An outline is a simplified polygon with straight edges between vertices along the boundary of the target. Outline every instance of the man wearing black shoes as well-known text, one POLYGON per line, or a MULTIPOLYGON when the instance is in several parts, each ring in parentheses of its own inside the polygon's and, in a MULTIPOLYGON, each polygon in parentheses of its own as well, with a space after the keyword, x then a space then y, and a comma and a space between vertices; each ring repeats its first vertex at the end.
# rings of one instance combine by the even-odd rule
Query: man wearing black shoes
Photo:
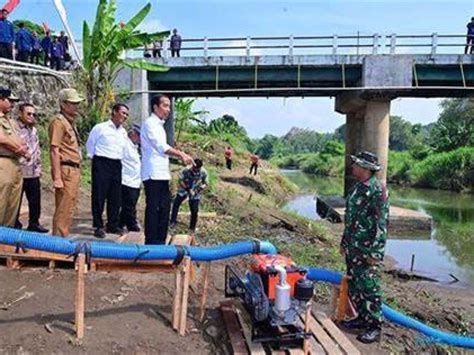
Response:
POLYGON ((97 124, 91 131, 87 141, 87 149, 88 155, 92 160, 92 196, 91 200, 93 219, 94 235, 99 238, 105 238, 105 232, 119 235, 123 234, 123 229, 119 227, 119 215, 121 203, 122 175, 122 162, 127 136, 127 132, 122 126, 128 117, 129 110, 126 105, 118 103, 114 105, 112 112, 112 116, 110 120, 97 124), (107 223, 105 231, 102 216, 107 201, 107 223))
MULTIPOLYGON (((18 131, 20 136, 26 144, 30 155, 30 159, 21 158, 20 162, 22 170, 23 182, 22 196, 26 195, 28 202, 29 221, 27 230, 42 233, 47 233, 50 231, 41 225, 39 221, 41 212, 41 185, 40 181, 41 171, 41 154, 38 133, 36 126, 36 116, 35 107, 29 103, 24 103, 19 106, 18 131)), ((15 227, 21 229, 22 225, 17 216, 15 227)))
POLYGON ((129 232, 138 232, 141 230, 137 220, 136 206, 140 195, 141 177, 141 164, 139 151, 140 137, 140 125, 134 124, 128 131, 128 136, 123 160, 122 161, 122 197, 120 217, 120 227, 122 228, 126 226, 129 232))
POLYGON ((378 181, 375 173, 381 169, 377 156, 370 152, 361 152, 355 156, 351 155, 352 163, 352 173, 358 182, 347 196, 345 220, 345 227, 341 242, 341 253, 345 258, 347 269, 349 292, 349 297, 357 312, 357 318, 341 322, 341 326, 347 329, 357 330, 361 332, 356 339, 363 343, 369 343, 380 341, 381 337, 382 317, 382 294, 380 282, 380 271, 385 252, 385 246, 387 235, 389 209, 388 192, 385 186, 378 181))

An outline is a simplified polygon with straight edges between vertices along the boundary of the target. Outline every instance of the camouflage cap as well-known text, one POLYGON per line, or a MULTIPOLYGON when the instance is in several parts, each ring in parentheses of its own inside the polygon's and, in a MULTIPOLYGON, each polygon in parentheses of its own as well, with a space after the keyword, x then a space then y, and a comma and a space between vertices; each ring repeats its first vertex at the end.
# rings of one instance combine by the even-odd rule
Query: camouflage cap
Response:
POLYGON ((356 156, 352 155, 350 156, 353 162, 363 168, 372 171, 378 171, 381 169, 381 165, 379 164, 377 155, 374 154, 370 152, 364 151, 363 152, 359 152, 356 156))
POLYGON ((67 88, 59 91, 59 101, 61 102, 65 102, 78 103, 84 101, 84 98, 80 96, 76 90, 71 88, 67 88))

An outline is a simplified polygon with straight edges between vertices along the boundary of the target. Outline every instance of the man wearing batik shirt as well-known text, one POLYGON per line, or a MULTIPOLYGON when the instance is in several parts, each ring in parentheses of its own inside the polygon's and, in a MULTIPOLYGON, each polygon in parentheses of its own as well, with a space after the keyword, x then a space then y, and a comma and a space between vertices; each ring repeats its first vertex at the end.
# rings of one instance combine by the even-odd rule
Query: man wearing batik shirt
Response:
MULTIPOLYGON (((41 154, 38 133, 35 126, 36 122, 36 117, 35 108, 32 104, 24 103, 19 106, 18 131, 20 137, 26 144, 31 157, 29 160, 22 158, 20 160, 23 178, 23 182, 22 197, 24 193, 28 201, 29 221, 27 230, 43 233, 47 233, 49 230, 43 227, 39 222, 41 211, 41 187, 40 183, 41 167, 41 154)), ((22 225, 18 218, 15 227, 21 229, 22 225)))
POLYGON ((182 170, 179 176, 179 188, 173 203, 172 213, 170 222, 172 227, 176 225, 178 213, 181 204, 188 198, 188 201, 191 215, 189 228, 191 233, 195 232, 198 219, 199 205, 202 192, 207 186, 207 174, 206 169, 202 168, 203 164, 202 160, 198 158, 194 158, 194 165, 186 168, 182 170))
POLYGON ((379 182, 374 174, 382 168, 375 154, 368 152, 362 152, 354 156, 350 156, 353 162, 352 173, 358 182, 349 194, 346 202, 345 225, 341 243, 341 253, 345 258, 349 280, 349 296, 358 313, 357 318, 341 322, 342 326, 349 329, 362 331, 356 339, 366 344, 379 341, 381 337, 382 315, 382 297, 380 283, 380 269, 384 258, 387 235, 389 208, 387 188, 379 182))

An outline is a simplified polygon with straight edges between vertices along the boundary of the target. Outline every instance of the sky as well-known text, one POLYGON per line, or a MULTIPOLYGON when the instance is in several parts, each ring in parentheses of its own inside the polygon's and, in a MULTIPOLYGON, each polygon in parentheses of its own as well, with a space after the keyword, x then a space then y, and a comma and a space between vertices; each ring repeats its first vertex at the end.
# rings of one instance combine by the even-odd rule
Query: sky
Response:
MULTIPOLYGON (((142 25, 142 30, 153 31, 178 29, 183 38, 266 36, 306 36, 341 35, 404 34, 430 34, 434 32, 445 34, 466 34, 466 24, 474 14, 474 0, 463 1, 411 0, 386 1, 318 0, 292 0, 282 1, 260 0, 149 0, 118 0, 117 19, 126 21, 148 2, 152 3, 152 12, 142 25)), ((199 99, 194 106, 196 110, 205 109, 210 112, 209 119, 231 113, 247 130, 250 136, 256 138, 266 134, 283 135, 293 126, 325 132, 330 132, 345 122, 345 116, 334 112, 334 100, 329 98, 257 98, 199 99)), ((391 115, 399 115, 413 123, 427 124, 436 120, 440 112, 439 105, 441 99, 407 99, 392 100, 391 115)), ((51 29, 60 30, 62 25, 53 5, 53 0, 21 0, 19 7, 12 13, 10 19, 27 19, 39 23, 46 21, 51 29)), ((69 24, 76 39, 80 39, 83 21, 93 22, 98 0, 63 0, 68 16, 69 24)), ((463 48, 450 50, 461 53, 463 48)))

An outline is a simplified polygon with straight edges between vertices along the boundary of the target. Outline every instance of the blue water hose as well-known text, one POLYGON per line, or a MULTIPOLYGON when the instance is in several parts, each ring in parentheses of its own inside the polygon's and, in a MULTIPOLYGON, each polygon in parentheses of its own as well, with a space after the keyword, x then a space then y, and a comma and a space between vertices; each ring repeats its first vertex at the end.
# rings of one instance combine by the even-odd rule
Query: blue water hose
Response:
POLYGON ((195 261, 216 261, 241 255, 257 253, 275 255, 277 251, 273 244, 263 241, 243 241, 225 245, 206 247, 163 245, 118 244, 104 241, 86 241, 82 240, 78 241, 31 232, 3 227, 0 227, 0 244, 12 245, 21 248, 40 250, 65 255, 73 255, 79 252, 90 252, 90 257, 105 259, 140 260, 176 260, 181 252, 195 261))
MULTIPOLYGON (((181 252, 188 256, 195 261, 215 261, 247 254, 257 253, 274 255, 278 252, 270 242, 250 241, 245 241, 224 245, 208 247, 202 247, 163 245, 118 244, 102 241, 71 240, 42 234, 3 227, 0 227, 0 244, 12 245, 18 248, 33 249, 71 256, 78 253, 87 251, 91 257, 106 259, 139 260, 176 260, 181 252)), ((436 341, 451 345, 474 349, 474 338, 464 337, 440 331, 426 325, 395 310, 384 304, 382 310, 385 318, 395 323, 418 331, 436 341)), ((334 284, 340 284, 343 276, 340 272, 316 268, 308 268, 308 280, 327 282, 334 284)))
MULTIPOLYGON (((437 342, 444 343, 449 345, 467 348, 474 349, 474 338, 470 337, 465 337, 450 333, 444 332, 426 325, 391 308, 384 303, 382 306, 382 311, 385 318, 399 325, 413 329, 429 337, 437 342)), ((308 272, 307 276, 309 280, 326 282, 334 284, 340 284, 343 276, 341 273, 329 270, 316 268, 308 268, 308 272)))

